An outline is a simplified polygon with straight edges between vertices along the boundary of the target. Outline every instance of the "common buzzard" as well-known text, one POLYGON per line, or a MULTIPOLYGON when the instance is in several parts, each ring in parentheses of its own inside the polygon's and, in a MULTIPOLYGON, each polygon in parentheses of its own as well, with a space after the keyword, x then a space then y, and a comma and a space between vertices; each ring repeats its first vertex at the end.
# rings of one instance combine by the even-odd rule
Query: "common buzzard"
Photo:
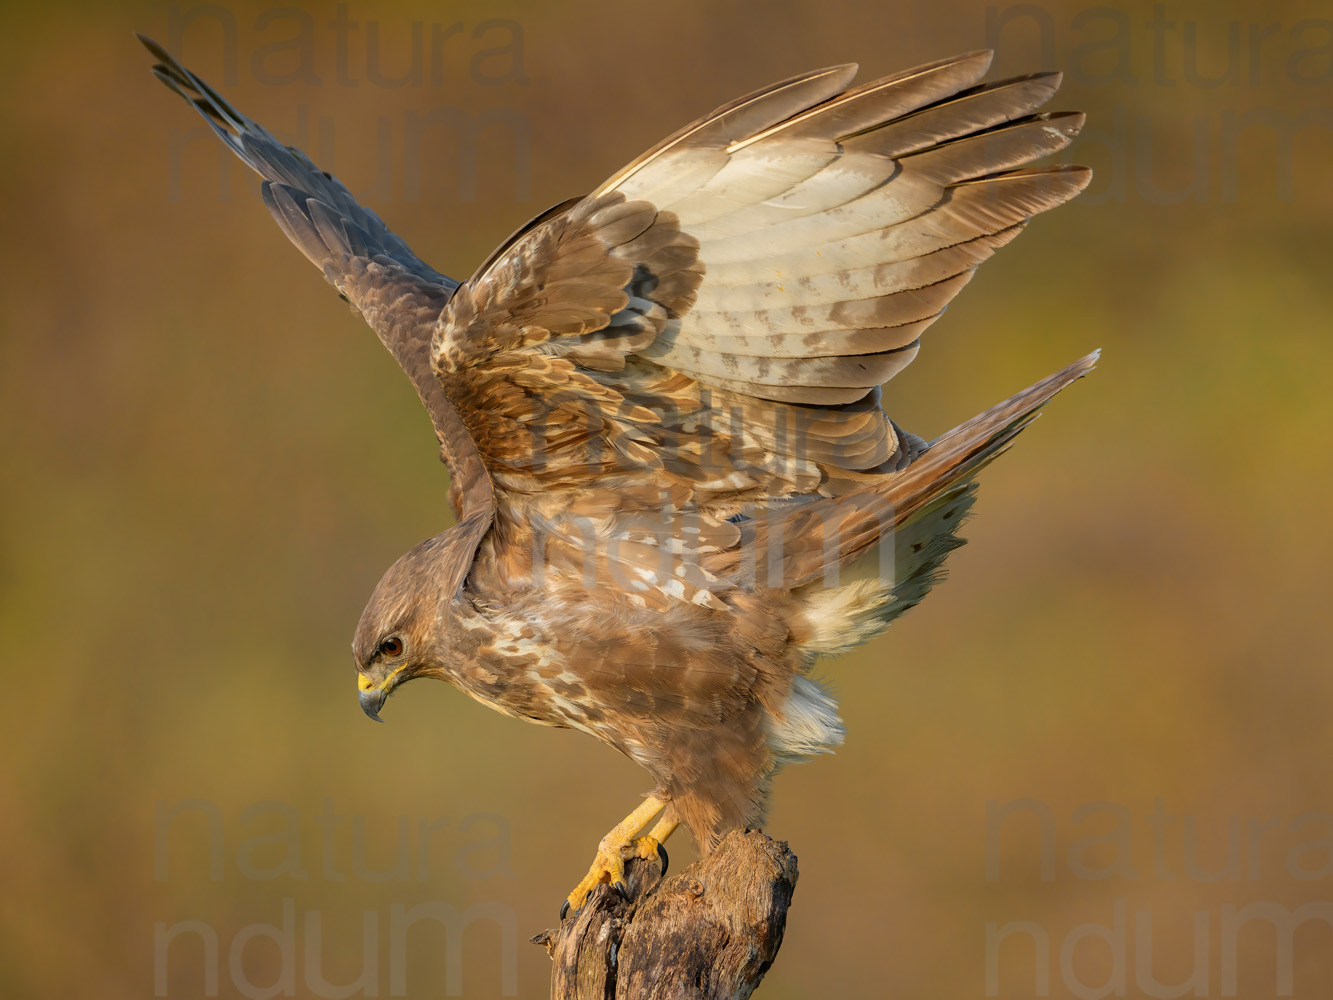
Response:
POLYGON ((680 822, 707 853, 725 831, 759 822, 773 777, 783 764, 825 751, 844 738, 834 701, 809 675, 815 660, 864 643, 929 592, 973 499, 977 471, 1002 451, 1057 391, 1093 367, 1091 354, 929 443, 899 428, 881 409, 880 387, 915 358, 922 334, 983 261, 1015 237, 1029 218, 1073 198, 1090 180, 1085 167, 1028 165, 1065 147, 1084 121, 1079 113, 1037 113, 1061 80, 1047 72, 981 85, 991 53, 971 52, 852 88, 851 64, 799 75, 729 103, 665 139, 584 196, 560 204, 519 229, 462 285, 429 267, 332 176, 238 111, 149 39, 158 78, 195 107, 224 143, 263 178, 262 197, 281 229, 363 316, 411 379, 436 430, 458 522, 401 557, 377 584, 353 642, 362 708, 374 719, 391 691, 417 677, 441 678, 508 716, 588 732, 638 762, 654 777, 654 792, 601 842, 592 869, 568 898, 577 907, 600 880, 619 884, 627 857, 652 855, 680 822))

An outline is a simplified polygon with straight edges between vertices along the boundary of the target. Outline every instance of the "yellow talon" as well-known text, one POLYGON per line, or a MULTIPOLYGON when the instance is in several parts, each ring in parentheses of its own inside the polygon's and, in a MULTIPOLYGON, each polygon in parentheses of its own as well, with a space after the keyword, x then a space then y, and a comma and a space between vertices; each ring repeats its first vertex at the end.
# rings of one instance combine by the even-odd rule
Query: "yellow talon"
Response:
POLYGON ((625 863, 634 858, 652 859, 657 857, 658 841, 646 835, 612 849, 599 849, 594 861, 587 874, 568 897, 571 906, 578 907, 598 884, 607 883, 615 886, 624 884, 625 863))
POLYGON ((660 857, 660 844, 675 828, 677 823, 667 801, 651 795, 635 810, 602 839, 593 863, 582 880, 569 895, 562 916, 571 908, 580 908, 590 893, 602 882, 624 888, 625 863, 632 858, 652 859, 660 857), (669 810, 648 835, 635 837, 658 812, 664 809, 669 810))

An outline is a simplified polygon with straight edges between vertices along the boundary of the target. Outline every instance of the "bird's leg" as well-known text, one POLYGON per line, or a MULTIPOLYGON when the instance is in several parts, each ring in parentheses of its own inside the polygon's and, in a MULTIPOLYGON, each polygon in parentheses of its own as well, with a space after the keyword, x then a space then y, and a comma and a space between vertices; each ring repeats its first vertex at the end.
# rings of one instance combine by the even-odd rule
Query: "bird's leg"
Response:
POLYGON ((680 822, 676 814, 674 806, 668 803, 662 815, 652 829, 645 839, 653 841, 654 845, 660 845, 674 832, 680 822))
POLYGON ((665 876, 668 862, 665 850, 661 846, 680 824, 673 805, 668 803, 657 822, 649 833, 634 840, 632 845, 635 849, 633 856, 650 859, 655 855, 661 860, 663 877, 665 876))
POLYGON ((624 867, 627 860, 637 857, 648 859, 660 857, 665 871, 665 853, 659 845, 679 824, 667 800, 651 795, 602 839, 593 863, 585 877, 569 895, 565 906, 562 910, 562 917, 569 907, 579 907, 599 883, 608 882, 624 891, 624 867), (648 837, 635 837, 657 813, 666 810, 648 837))
POLYGON ((661 816, 649 833, 634 840, 630 846, 634 852, 628 856, 650 859, 655 855, 659 858, 661 866, 661 877, 665 878, 668 869, 669 859, 663 844, 679 825, 679 821, 673 805, 668 803, 661 816))

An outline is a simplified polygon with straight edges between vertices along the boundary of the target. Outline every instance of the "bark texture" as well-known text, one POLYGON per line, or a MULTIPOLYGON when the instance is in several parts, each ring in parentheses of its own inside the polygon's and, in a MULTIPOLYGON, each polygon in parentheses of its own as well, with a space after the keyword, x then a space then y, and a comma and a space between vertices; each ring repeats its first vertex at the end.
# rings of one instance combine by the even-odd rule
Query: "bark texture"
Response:
POLYGON ((782 943, 786 917, 798 876, 797 859, 785 843, 774 841, 758 831, 728 833, 711 854, 677 875, 662 879, 658 861, 632 861, 627 869, 628 899, 603 884, 580 910, 570 913, 558 928, 542 932, 532 940, 546 947, 553 961, 551 1000, 746 1000, 772 964, 782 943))

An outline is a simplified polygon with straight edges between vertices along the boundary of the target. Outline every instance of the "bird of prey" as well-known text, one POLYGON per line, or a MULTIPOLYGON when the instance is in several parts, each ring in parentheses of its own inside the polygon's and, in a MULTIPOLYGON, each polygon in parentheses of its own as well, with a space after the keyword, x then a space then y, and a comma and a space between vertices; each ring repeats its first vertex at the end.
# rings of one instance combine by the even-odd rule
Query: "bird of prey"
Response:
POLYGON ((628 858, 653 856, 681 822, 706 854, 727 830, 759 824, 774 774, 785 764, 826 751, 844 739, 835 701, 810 675, 816 660, 866 642, 930 591, 974 497, 974 480, 1055 393, 1093 367, 1093 353, 928 443, 897 426, 881 407, 881 387, 916 357, 922 335, 981 263, 1016 236, 1029 218, 1071 199, 1089 182, 1085 167, 1030 164, 1065 147, 1084 121, 1080 114, 1037 112, 1060 85, 1056 72, 982 83, 992 54, 973 51, 853 87, 854 64, 806 72, 728 103, 663 140, 582 197, 563 202, 516 231, 462 284, 427 266, 339 181, 240 112, 163 49, 145 38, 159 80, 190 102, 227 146, 262 178, 262 198, 282 230, 366 320, 409 377, 435 426, 457 523, 402 555, 377 584, 352 642, 362 708, 374 719, 391 691, 418 677, 442 678, 500 713, 595 735, 650 772, 654 791, 600 842, 593 865, 565 903, 578 907, 599 881, 620 885, 628 858))

